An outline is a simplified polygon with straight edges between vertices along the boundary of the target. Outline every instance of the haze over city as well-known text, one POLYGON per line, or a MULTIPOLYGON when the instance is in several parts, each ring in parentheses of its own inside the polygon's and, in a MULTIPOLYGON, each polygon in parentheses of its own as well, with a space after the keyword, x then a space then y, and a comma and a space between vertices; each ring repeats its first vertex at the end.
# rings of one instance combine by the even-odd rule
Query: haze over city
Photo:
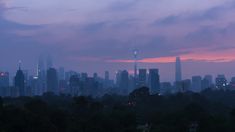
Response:
POLYGON ((53 59, 55 68, 62 66, 69 70, 83 71, 91 74, 97 71, 100 75, 104 75, 105 70, 109 70, 113 79, 115 71, 126 69, 133 72, 133 50, 138 49, 139 68, 158 68, 163 81, 174 81, 174 75, 175 73, 174 64, 176 56, 181 56, 182 66, 183 78, 190 78, 194 75, 200 75, 211 74, 215 76, 218 74, 225 74, 227 78, 234 76, 235 56, 234 40, 235 30, 235 20, 234 16, 235 6, 234 0, 154 0, 143 1, 139 0, 99 0, 99 2, 92 0, 70 0, 69 2, 64 0, 48 0, 44 1, 32 0, 0 0, 0 61, 0 69, 6 71, 10 71, 13 76, 18 68, 18 61, 22 59, 22 67, 36 74, 38 60, 41 55, 47 56, 47 54, 51 55, 53 59))

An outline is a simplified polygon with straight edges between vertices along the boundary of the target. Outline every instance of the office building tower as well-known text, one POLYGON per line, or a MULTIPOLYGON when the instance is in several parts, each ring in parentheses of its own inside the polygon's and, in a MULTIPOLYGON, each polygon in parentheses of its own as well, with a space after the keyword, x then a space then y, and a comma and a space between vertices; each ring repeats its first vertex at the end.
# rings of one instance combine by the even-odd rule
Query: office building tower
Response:
POLYGON ((226 75, 218 75, 216 78, 216 89, 221 89, 226 90, 226 89, 228 86, 227 80, 225 76, 226 75))
POLYGON ((105 71, 104 84, 104 88, 112 87, 111 86, 111 82, 109 76, 109 72, 107 71, 105 71))
POLYGON ((7 72, 0 72, 0 96, 4 97, 8 95, 6 94, 10 93, 8 92, 9 90, 9 84, 10 86, 9 81, 9 73, 7 72))
POLYGON ((124 95, 128 94, 129 82, 129 73, 125 70, 121 72, 120 79, 120 86, 119 86, 121 94, 125 94, 124 95))
POLYGON ((88 79, 88 74, 86 73, 81 73, 81 81, 86 81, 87 77, 88 79))
POLYGON ((172 86, 170 82, 162 82, 160 85, 161 89, 160 87, 161 91, 160 89, 160 94, 164 94, 163 95, 167 94, 171 94, 172 92, 172 86))
POLYGON ((211 75, 205 75, 204 79, 208 81, 209 83, 210 88, 213 84, 213 76, 211 75))
POLYGON ((79 78, 81 76, 79 76, 77 72, 73 71, 67 71, 69 72, 65 72, 65 78, 66 82, 69 82, 71 76, 76 75, 78 75, 79 78))
POLYGON ((80 89, 81 87, 81 83, 79 78, 78 75, 72 75, 70 78, 69 83, 70 91, 70 95, 75 96, 79 96, 81 93, 80 89))
POLYGON ((193 76, 192 79, 192 86, 191 90, 194 92, 201 92, 202 88, 202 84, 200 83, 202 83, 202 79, 201 76, 193 76))
POLYGON ((121 75, 122 71, 120 70, 119 69, 116 73, 116 86, 119 87, 120 87, 121 77, 121 75))
POLYGON ((64 67, 60 67, 58 73, 59 80, 65 80, 65 71, 64 67))
POLYGON ((235 77, 232 77, 231 79, 230 86, 230 90, 235 90, 235 77))
POLYGON ((149 72, 149 76, 148 80, 151 94, 155 94, 160 93, 160 81, 159 70, 157 69, 150 69, 149 72))
POLYGON ((204 90, 212 87, 211 86, 211 85, 209 80, 205 78, 202 80, 202 90, 204 90))
POLYGON ((183 93, 189 91, 191 87, 191 80, 189 79, 185 79, 187 80, 183 80, 181 81, 175 82, 176 91, 174 92, 179 92, 183 93))
POLYGON ((94 73, 93 76, 94 80, 96 81, 100 80, 98 78, 98 74, 96 73, 94 73))
POLYGON ((19 68, 14 79, 15 87, 17 90, 15 91, 18 91, 18 94, 15 95, 21 96, 25 96, 25 79, 23 71, 21 69, 21 63, 20 61, 19 68))
POLYGON ((147 70, 145 69, 139 69, 139 73, 138 84, 139 87, 146 86, 147 86, 147 82, 146 84, 147 80, 147 70))
POLYGON ((47 71, 47 92, 53 92, 55 94, 59 94, 58 85, 58 77, 56 69, 53 68, 49 68, 47 71))
POLYGON ((0 87, 9 87, 10 83, 9 85, 9 73, 7 72, 0 72, 0 87))
POLYGON ((181 66, 181 62, 180 57, 176 57, 175 71, 175 81, 177 82, 182 80, 182 75, 181 66))
POLYGON ((40 57, 38 63, 37 71, 37 75, 36 77, 32 77, 31 80, 34 80, 34 83, 36 80, 37 84, 37 88, 32 91, 36 90, 34 94, 37 95, 44 95, 42 94, 46 92, 46 74, 45 65, 42 57, 40 57), (33 78, 35 79, 32 79, 33 78))

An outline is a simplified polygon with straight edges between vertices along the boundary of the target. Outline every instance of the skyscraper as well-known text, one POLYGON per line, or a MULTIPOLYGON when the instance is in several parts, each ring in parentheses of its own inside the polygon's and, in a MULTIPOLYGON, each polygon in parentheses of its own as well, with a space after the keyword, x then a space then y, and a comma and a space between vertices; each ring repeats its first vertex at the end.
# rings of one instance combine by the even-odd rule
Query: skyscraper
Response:
POLYGON ((128 94, 129 82, 129 73, 125 70, 121 72, 120 79, 120 84, 119 89, 120 87, 121 94, 128 94))
POLYGON ((138 81, 137 72, 137 68, 138 58, 137 60, 138 55, 138 51, 136 50, 134 50, 134 81, 133 79, 134 83, 133 88, 134 90, 138 85, 138 81))
POLYGON ((7 95, 9 88, 9 73, 7 72, 0 72, 0 96, 7 96, 7 95))
POLYGON ((3 87, 9 87, 9 73, 7 72, 0 72, 0 88, 3 87))
POLYGON ((217 89, 221 89, 225 90, 227 87, 228 86, 226 77, 224 76, 226 75, 218 75, 216 78, 216 87, 217 89))
POLYGON ((58 74, 59 80, 65 80, 65 71, 64 67, 60 67, 59 70, 59 74, 58 72, 59 76, 58 74))
POLYGON ((80 84, 80 80, 78 76, 77 75, 73 75, 70 77, 69 84, 70 90, 70 94, 73 96, 77 96, 80 94, 78 93, 82 91, 79 91, 81 87, 80 84))
POLYGON ((19 97, 20 96, 25 96, 25 79, 23 71, 21 69, 21 63, 20 61, 19 68, 14 79, 15 85, 16 90, 17 89, 19 97))
POLYGON ((149 79, 148 80, 150 89, 152 94, 160 93, 160 83, 159 70, 157 69, 150 69, 149 72, 149 79))
POLYGON ((202 79, 201 76, 193 76, 192 79, 192 91, 195 92, 201 92, 202 88, 202 84, 200 83, 202 83, 202 79))
POLYGON ((175 74, 175 81, 178 82, 182 80, 182 75, 181 66, 181 62, 180 57, 176 57, 176 61, 175 74))
POLYGON ((105 81, 109 81, 109 72, 107 71, 105 71, 105 81))
POLYGON ((34 90, 34 94, 37 95, 42 95, 45 91, 46 93, 46 72, 44 63, 43 58, 44 57, 40 57, 38 62, 37 73, 37 79, 35 78, 33 79, 35 84, 36 81, 36 85, 34 86, 36 86, 34 90))
POLYGON ((52 92, 56 94, 60 93, 59 92, 58 87, 58 78, 56 69, 53 68, 49 68, 47 71, 47 92, 52 92))
POLYGON ((211 75, 205 75, 204 79, 208 81, 209 83, 210 88, 211 87, 213 83, 213 76, 211 75))
POLYGON ((139 77, 138 86, 140 87, 148 85, 147 84, 146 81, 147 83, 147 70, 145 69, 139 69, 139 77))

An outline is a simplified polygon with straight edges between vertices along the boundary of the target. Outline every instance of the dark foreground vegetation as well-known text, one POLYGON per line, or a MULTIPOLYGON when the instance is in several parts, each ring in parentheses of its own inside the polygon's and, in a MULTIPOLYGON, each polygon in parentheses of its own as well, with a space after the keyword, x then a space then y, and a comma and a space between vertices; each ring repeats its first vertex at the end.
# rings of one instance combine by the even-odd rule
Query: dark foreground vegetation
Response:
POLYGON ((235 132, 235 91, 214 91, 208 90, 204 91, 200 94, 190 93, 181 93, 174 95, 163 96, 153 95, 149 95, 148 88, 142 88, 135 91, 128 96, 106 95, 100 98, 82 97, 72 97, 63 95, 58 96, 48 93, 41 97, 34 97, 6 98, 0 99, 0 132, 136 132, 146 130, 152 132, 188 132, 192 131, 203 132, 235 132))

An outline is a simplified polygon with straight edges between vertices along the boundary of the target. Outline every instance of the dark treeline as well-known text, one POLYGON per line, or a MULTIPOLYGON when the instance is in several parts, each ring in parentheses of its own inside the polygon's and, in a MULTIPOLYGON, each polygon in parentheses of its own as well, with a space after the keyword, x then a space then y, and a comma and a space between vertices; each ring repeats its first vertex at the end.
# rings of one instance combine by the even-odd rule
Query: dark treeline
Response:
POLYGON ((105 95, 101 98, 83 97, 72 97, 63 95, 57 96, 50 93, 44 94, 44 96, 38 97, 0 98, 0 132, 139 132, 137 131, 163 132, 235 132, 235 91, 216 91, 206 90, 199 94, 193 93, 180 93, 173 95, 162 96, 149 94, 148 88, 141 88, 131 93, 129 96, 109 95, 105 95))

